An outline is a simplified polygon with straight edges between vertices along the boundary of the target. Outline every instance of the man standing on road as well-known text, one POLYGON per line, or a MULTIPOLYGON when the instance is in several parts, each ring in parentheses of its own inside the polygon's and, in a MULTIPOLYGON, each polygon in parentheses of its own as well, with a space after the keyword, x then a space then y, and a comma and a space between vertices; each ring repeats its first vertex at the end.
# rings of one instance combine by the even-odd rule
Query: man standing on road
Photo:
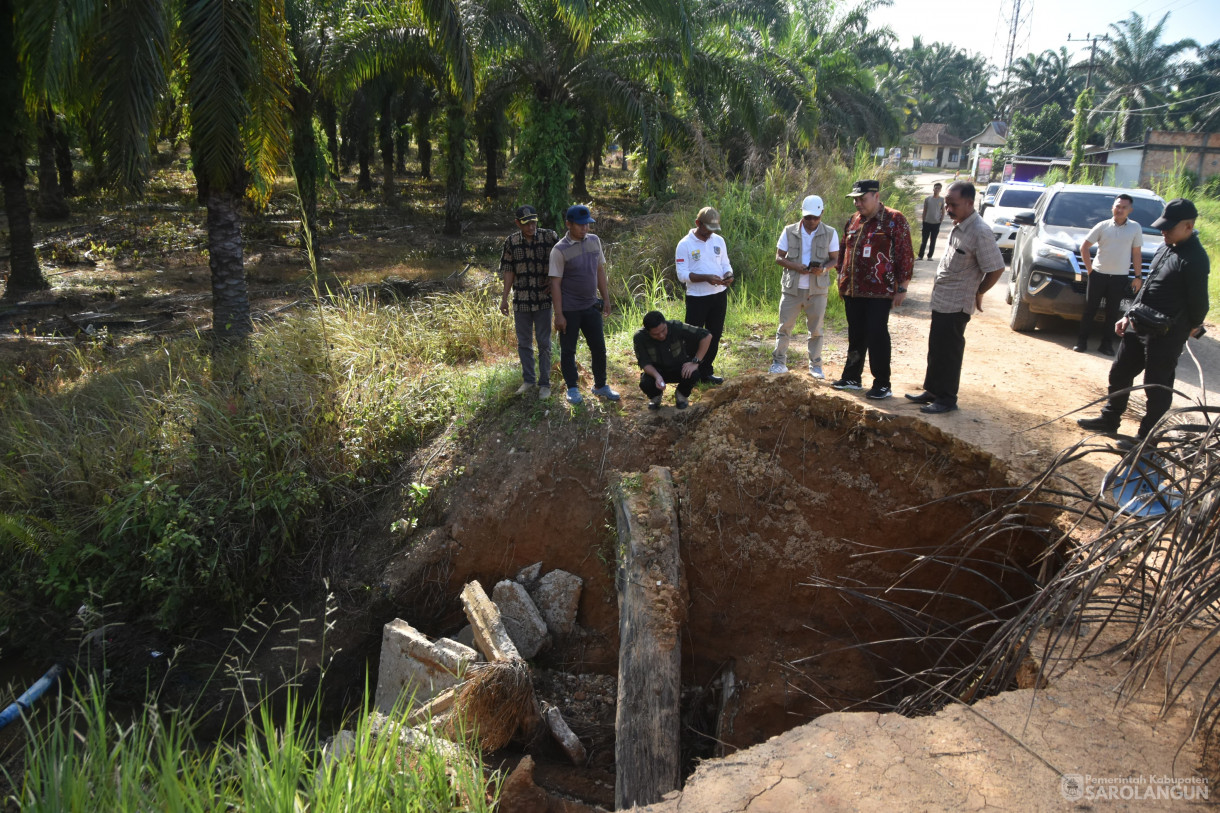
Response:
POLYGON ((804 310, 809 334, 807 349, 809 374, 816 379, 823 379, 822 358, 823 335, 822 330, 830 282, 830 273, 838 264, 839 240, 836 230, 821 222, 825 204, 819 196, 809 195, 802 202, 801 221, 785 226, 777 243, 775 262, 785 269, 781 280, 782 291, 773 360, 768 372, 775 374, 787 373, 787 351, 792 329, 800 312, 804 310))
POLYGON ((711 346, 706 354, 701 354, 700 380, 715 384, 723 383, 723 378, 714 374, 714 364, 727 312, 728 287, 733 283, 733 270, 727 255, 727 246, 720 234, 720 216, 715 208, 705 207, 697 214, 694 228, 678 243, 675 252, 676 275, 686 287, 686 303, 685 324, 706 329, 713 335, 711 346))
POLYGON ((1144 371, 1146 408, 1137 436, 1142 440, 1171 407, 1176 366, 1188 336, 1202 336, 1202 322, 1208 311, 1209 259, 1193 227, 1198 214, 1192 200, 1178 198, 1166 204, 1161 216, 1150 225, 1160 230, 1165 242, 1152 259, 1147 281, 1138 292, 1128 314, 1116 322, 1114 329, 1120 340, 1118 351, 1109 373, 1109 400, 1098 417, 1078 419, 1078 425, 1090 431, 1117 432, 1129 400, 1129 389, 1140 370, 1144 371))
POLYGON ((1123 193, 1116 197, 1112 206, 1113 218, 1097 223, 1090 231, 1081 247, 1082 261, 1087 273, 1086 304, 1080 324, 1077 343, 1072 350, 1085 353, 1094 319, 1103 297, 1107 303, 1099 352, 1105 355, 1114 355, 1110 334, 1119 317, 1119 303, 1134 289, 1137 293, 1142 283, 1142 226, 1129 218, 1134 202, 1130 195, 1123 193), (1128 270, 1134 267, 1134 283, 1128 285, 1128 270), (1099 246, 1095 262, 1092 257, 1090 250, 1095 245, 1099 246))
POLYGON ((538 385, 539 399, 550 398, 552 304, 548 274, 550 253, 558 238, 553 230, 539 228, 537 211, 530 205, 517 207, 515 218, 519 230, 505 239, 500 264, 504 284, 500 310, 506 316, 509 312, 509 291, 513 291, 513 311, 518 350, 522 371, 523 382, 516 394, 525 394, 538 385), (536 338, 538 349, 538 375, 535 379, 533 344, 536 338))
POLYGON ((936 242, 945 212, 945 199, 939 195, 942 188, 942 183, 934 183, 933 188, 933 194, 924 199, 921 216, 922 228, 921 245, 916 255, 916 259, 924 259, 926 246, 926 258, 930 260, 934 252, 936 242))
POLYGON ((650 311, 643 317, 643 328, 634 334, 633 344, 637 362, 641 369, 640 388, 649 399, 649 409, 659 410, 664 389, 671 382, 676 384, 675 405, 679 410, 687 408, 689 395, 698 380, 701 366, 714 345, 713 335, 707 330, 675 320, 667 321, 660 311, 650 311))
POLYGON ((876 400, 890 398, 891 342, 887 320, 891 307, 901 306, 912 274, 914 260, 909 225, 901 213, 882 205, 879 196, 879 183, 875 180, 857 180, 848 196, 853 198, 857 213, 850 218, 844 229, 844 245, 837 281, 839 293, 844 303, 848 327, 848 356, 842 375, 832 386, 841 390, 860 390, 866 352, 874 379, 873 387, 867 392, 867 397, 876 400))
POLYGON ((908 400, 922 405, 921 413, 939 414, 956 410, 965 343, 964 332, 974 310, 982 311, 982 296, 1001 278, 1005 265, 990 228, 974 210, 975 188, 969 181, 958 181, 951 184, 945 199, 945 206, 954 225, 947 238, 948 246, 938 266, 931 296, 931 315, 926 373, 922 393, 905 395, 908 400))
POLYGON ((575 205, 568 209, 565 216, 567 232, 555 245, 550 254, 549 272, 556 330, 560 333, 561 355, 561 369, 567 389, 567 399, 573 406, 584 401, 578 387, 576 351, 579 336, 583 334, 590 351, 594 385, 592 393, 607 400, 618 401, 620 397, 606 382, 606 350, 603 319, 610 311, 604 252, 599 238, 589 232, 589 225, 595 223, 587 206, 575 205))

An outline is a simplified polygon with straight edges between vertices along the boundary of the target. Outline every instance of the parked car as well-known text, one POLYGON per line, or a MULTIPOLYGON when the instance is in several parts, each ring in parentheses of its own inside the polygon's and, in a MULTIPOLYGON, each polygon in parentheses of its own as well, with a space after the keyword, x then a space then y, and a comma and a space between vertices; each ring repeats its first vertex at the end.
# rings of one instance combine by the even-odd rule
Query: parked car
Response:
POLYGON ((1045 189, 1045 185, 1040 183, 1011 182, 1002 184, 994 196, 994 203, 988 206, 982 217, 994 233, 997 245, 1006 259, 1010 259, 1015 243, 1017 228, 1012 219, 1018 212, 1031 210, 1045 189))
POLYGON ((982 195, 977 198, 978 211, 981 214, 990 206, 994 203, 995 194, 999 189, 1002 184, 998 182, 994 182, 988 184, 982 195))
POLYGON ((1130 218, 1143 227, 1142 264, 1146 273, 1153 255, 1163 242, 1159 232, 1149 226, 1160 216, 1165 201, 1150 190, 1059 183, 1045 189, 1032 210, 1017 213, 1012 219, 1019 227, 1008 276, 1007 302, 1011 305, 1010 326, 1015 331, 1034 330, 1039 313, 1080 320, 1085 305, 1086 277, 1079 246, 1095 224, 1112 217, 1111 207, 1116 196, 1122 193, 1130 194, 1135 201, 1130 218))

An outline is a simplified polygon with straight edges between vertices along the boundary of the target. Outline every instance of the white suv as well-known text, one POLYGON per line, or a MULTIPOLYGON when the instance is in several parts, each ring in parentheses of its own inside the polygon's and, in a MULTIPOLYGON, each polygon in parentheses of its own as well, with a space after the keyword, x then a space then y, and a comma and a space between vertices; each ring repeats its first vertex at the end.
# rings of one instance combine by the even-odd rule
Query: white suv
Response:
POLYGON ((994 203, 988 206, 982 216, 995 237, 997 246, 1006 259, 1010 259, 1015 243, 1018 227, 1012 219, 1018 212, 1031 210, 1046 187, 1040 183, 1010 182, 1002 184, 995 194, 994 203))

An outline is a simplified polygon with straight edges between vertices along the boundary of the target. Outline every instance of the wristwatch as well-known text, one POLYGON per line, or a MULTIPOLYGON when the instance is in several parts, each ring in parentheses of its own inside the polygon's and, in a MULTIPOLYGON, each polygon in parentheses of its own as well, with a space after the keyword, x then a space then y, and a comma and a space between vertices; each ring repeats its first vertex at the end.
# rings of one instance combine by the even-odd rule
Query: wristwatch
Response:
POLYGON ((691 358, 693 363, 700 364, 702 363, 702 359, 698 357, 691 358))

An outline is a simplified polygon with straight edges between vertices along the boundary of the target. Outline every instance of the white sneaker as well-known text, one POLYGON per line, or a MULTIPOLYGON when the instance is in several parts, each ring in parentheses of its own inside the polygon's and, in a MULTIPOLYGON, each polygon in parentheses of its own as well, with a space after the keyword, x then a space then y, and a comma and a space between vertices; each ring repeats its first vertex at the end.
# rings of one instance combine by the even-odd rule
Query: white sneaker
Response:
POLYGON ((810 365, 809 369, 809 373, 812 378, 820 380, 825 378, 822 367, 820 366, 810 365))
POLYGON ((517 389, 515 395, 522 395, 527 393, 531 391, 535 386, 534 384, 526 382, 528 383, 522 383, 517 389))
POLYGON ((778 362, 773 362, 770 366, 768 372, 772 374, 783 374, 789 372, 787 366, 778 362))
POLYGON ((540 386, 538 393, 538 398, 541 400, 545 400, 551 398, 551 388, 548 386, 540 386))

